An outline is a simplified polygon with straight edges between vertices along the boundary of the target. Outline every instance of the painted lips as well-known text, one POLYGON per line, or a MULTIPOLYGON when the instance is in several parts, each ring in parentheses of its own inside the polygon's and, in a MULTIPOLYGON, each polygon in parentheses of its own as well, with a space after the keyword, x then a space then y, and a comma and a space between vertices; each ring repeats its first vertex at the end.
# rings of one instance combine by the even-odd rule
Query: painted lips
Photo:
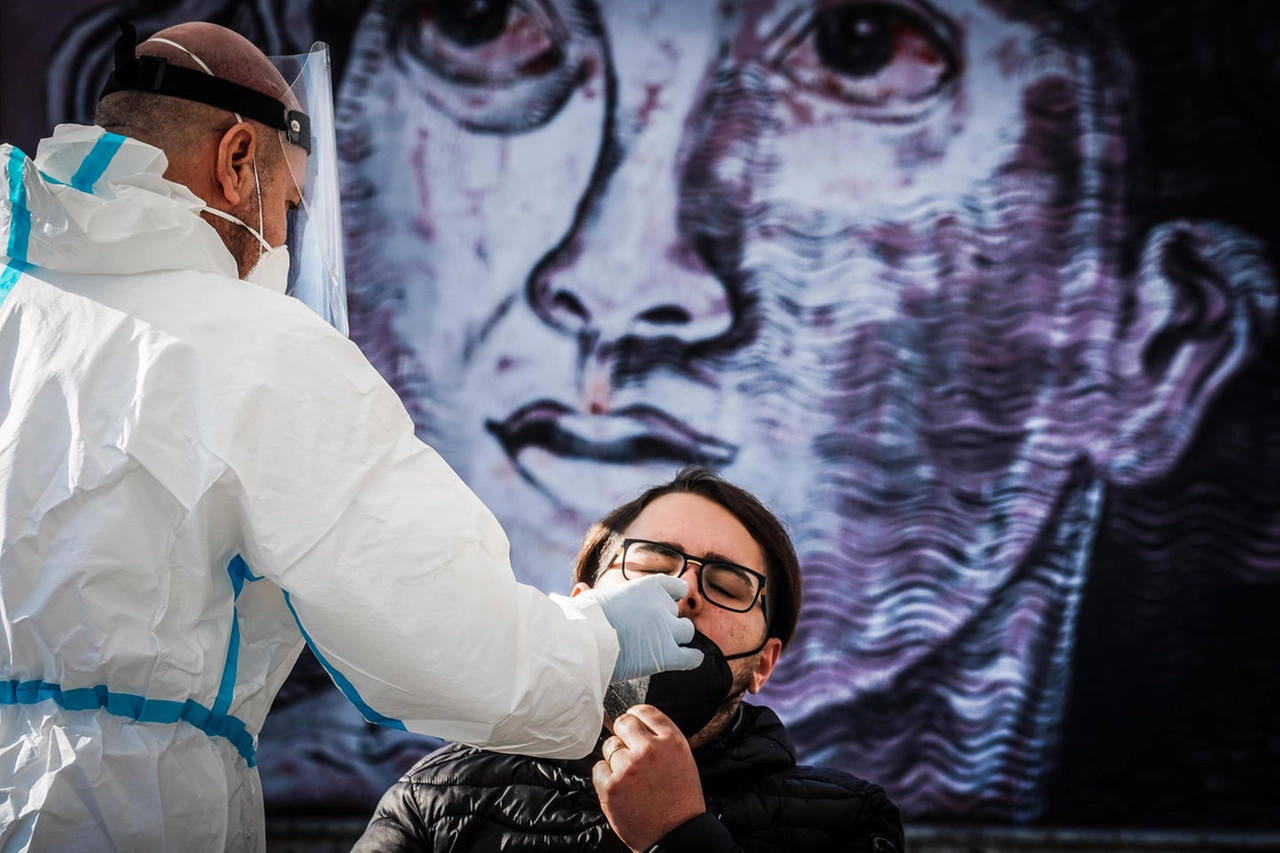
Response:
POLYGON ((486 427, 514 462, 526 447, 540 447, 559 456, 619 464, 655 462, 671 462, 719 467, 731 464, 738 450, 736 446, 699 432, 661 410, 645 405, 628 406, 603 415, 585 415, 554 401, 542 400, 521 407, 503 421, 487 420, 486 427))

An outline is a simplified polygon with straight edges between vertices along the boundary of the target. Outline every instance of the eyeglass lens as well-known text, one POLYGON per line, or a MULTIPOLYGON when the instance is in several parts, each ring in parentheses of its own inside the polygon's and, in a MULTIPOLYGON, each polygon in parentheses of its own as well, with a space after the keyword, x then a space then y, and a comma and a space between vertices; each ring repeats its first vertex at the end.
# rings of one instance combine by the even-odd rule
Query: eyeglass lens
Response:
MULTIPOLYGON (((760 587, 759 578, 740 567, 727 563, 707 562, 702 564, 699 576, 699 586, 702 593, 709 601, 723 608, 739 612, 747 610, 755 603, 760 587)), ((628 578, 657 573, 679 575, 686 565, 684 556, 679 552, 658 543, 631 541, 623 555, 623 575, 628 578)))

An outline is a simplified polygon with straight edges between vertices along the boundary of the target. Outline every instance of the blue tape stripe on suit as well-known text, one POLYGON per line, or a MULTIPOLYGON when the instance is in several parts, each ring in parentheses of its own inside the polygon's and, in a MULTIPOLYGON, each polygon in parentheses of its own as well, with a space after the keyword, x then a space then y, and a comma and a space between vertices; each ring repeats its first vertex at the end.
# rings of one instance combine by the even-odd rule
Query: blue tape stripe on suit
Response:
POLYGON ((381 714, 370 707, 359 694, 356 688, 344 675, 331 665, 316 646, 303 626, 293 605, 289 593, 284 591, 285 600, 304 638, 315 656, 343 693, 357 708, 368 721, 403 731, 407 730, 402 721, 381 714))
POLYGON ((29 266, 26 260, 30 233, 30 212, 28 208, 24 182, 26 156, 20 149, 12 148, 9 155, 7 195, 11 210, 10 231, 5 253, 10 259, 0 273, 0 304, 13 288, 21 275, 29 266))
POLYGON ((105 172, 117 152, 125 140, 123 136, 106 131, 97 141, 71 180, 71 187, 89 194, 93 194, 93 187, 105 172))
MULTIPOLYGON (((240 642, 240 634, 238 624, 238 611, 233 603, 230 634, 227 653, 218 693, 212 708, 214 714, 222 715, 226 714, 234 697, 234 693, 238 671, 238 661, 240 642)), ((246 578, 256 580, 241 557, 238 555, 229 562, 227 569, 233 588, 234 599, 238 599, 246 578)))
POLYGON ((50 699, 65 710, 74 711, 103 709, 112 714, 145 723, 168 724, 185 721, 209 735, 228 739, 251 768, 256 765, 256 751, 253 740, 242 721, 234 717, 216 714, 193 700, 180 701, 149 699, 140 695, 112 692, 104 685, 64 690, 59 685, 38 680, 22 681, 0 681, 0 705, 33 704, 50 699))

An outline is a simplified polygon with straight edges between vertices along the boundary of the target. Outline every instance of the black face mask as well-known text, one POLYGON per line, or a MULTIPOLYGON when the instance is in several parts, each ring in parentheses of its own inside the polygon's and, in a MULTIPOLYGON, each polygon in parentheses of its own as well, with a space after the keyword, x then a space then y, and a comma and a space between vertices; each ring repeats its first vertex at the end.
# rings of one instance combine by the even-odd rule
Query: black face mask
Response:
POLYGON ((733 675, 727 661, 756 654, 764 646, 751 651, 726 657, 712 640, 696 630, 693 639, 686 645, 704 652, 703 664, 693 670, 660 672, 651 676, 610 684, 604 696, 604 711, 613 720, 635 704, 649 704, 664 712, 687 738, 704 728, 716 714, 733 688, 733 675))

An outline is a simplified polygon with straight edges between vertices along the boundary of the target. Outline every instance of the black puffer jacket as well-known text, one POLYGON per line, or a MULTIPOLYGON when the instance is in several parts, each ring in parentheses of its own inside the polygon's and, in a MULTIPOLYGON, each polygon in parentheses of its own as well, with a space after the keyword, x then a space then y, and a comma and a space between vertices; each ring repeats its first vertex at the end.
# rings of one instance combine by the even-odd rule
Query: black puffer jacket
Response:
MULTIPOLYGON (((601 811, 589 774, 598 755, 577 761, 555 761, 500 754, 453 745, 428 755, 385 794, 355 852, 544 850, 565 851, 625 851, 601 811)), ((858 851, 862 853, 898 853, 903 850, 903 831, 897 810, 881 788, 840 771, 799 766, 783 724, 769 708, 744 704, 732 731, 720 741, 694 750, 708 811, 666 835, 652 850, 673 853, 677 851, 858 851)))

